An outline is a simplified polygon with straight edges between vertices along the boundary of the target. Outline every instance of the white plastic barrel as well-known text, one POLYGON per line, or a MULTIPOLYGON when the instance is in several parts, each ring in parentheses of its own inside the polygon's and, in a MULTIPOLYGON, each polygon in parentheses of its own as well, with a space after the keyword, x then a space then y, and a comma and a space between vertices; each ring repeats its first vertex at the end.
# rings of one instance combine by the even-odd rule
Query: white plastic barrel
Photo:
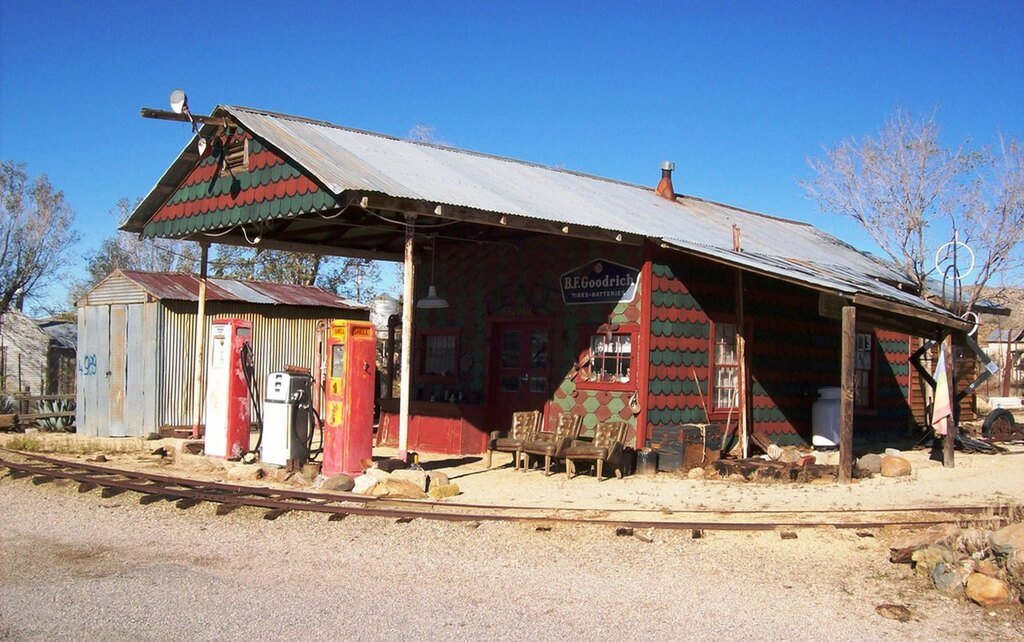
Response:
POLYGON ((818 389, 819 398, 812 406, 812 446, 817 447, 836 447, 839 441, 840 427, 840 409, 841 387, 823 387, 818 389))

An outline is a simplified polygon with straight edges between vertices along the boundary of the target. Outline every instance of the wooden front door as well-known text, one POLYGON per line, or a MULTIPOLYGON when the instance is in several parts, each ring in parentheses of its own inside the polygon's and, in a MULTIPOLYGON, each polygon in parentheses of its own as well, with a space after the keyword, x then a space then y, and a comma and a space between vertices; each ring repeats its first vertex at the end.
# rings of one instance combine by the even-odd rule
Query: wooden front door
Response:
POLYGON ((491 322, 490 330, 489 382, 488 391, 489 424, 495 429, 507 430, 511 423, 512 412, 543 409, 550 395, 550 325, 547 321, 529 320, 491 322))

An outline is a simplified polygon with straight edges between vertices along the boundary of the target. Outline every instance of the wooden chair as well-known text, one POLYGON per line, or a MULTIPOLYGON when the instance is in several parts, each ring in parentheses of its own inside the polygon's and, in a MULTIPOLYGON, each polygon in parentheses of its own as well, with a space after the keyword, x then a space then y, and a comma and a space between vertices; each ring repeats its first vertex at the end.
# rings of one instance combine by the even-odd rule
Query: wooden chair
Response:
POLYGON ((596 461, 596 475, 599 481, 603 478, 603 469, 606 464, 613 467, 616 478, 622 478, 621 461, 624 442, 629 425, 623 421, 601 422, 596 428, 592 442, 575 441, 565 450, 566 470, 567 476, 570 480, 575 474, 575 461, 596 461))
POLYGON ((538 430, 540 423, 540 412, 535 410, 518 412, 513 414, 512 425, 508 432, 496 431, 491 432, 485 460, 486 467, 490 469, 492 462, 493 451, 514 453, 514 467, 518 470, 520 463, 522 444, 526 441, 538 430))
POLYGON ((544 469, 545 475, 549 477, 552 460, 564 458, 565 451, 578 436, 582 425, 582 417, 569 412, 563 412, 558 415, 557 423, 554 432, 540 432, 534 433, 533 437, 524 443, 521 448, 521 452, 526 455, 526 469, 530 467, 530 456, 543 456, 545 461, 544 469))

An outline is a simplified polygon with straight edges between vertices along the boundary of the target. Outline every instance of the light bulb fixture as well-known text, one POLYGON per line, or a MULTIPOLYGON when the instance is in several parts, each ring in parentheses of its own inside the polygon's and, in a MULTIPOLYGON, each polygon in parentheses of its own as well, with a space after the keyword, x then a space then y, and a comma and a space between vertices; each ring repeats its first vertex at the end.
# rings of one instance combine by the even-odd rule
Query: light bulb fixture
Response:
POLYGON ((177 114, 188 113, 187 97, 184 91, 180 89, 174 89, 169 96, 169 103, 173 112, 177 114))
POLYGON ((436 251, 436 235, 431 247, 431 279, 427 296, 417 301, 415 305, 419 309, 445 309, 449 307, 448 301, 438 295, 434 283, 434 271, 436 251))
POLYGON ((239 229, 241 229, 242 234, 246 241, 251 245, 255 245, 259 244, 261 240, 261 236, 258 232, 254 237, 250 239, 248 235, 244 226, 239 229))
POLYGON ((176 114, 183 114, 188 117, 191 124, 193 133, 198 133, 198 126, 196 122, 193 118, 189 109, 187 96, 183 90, 179 89, 175 89, 170 93, 168 101, 172 111, 176 114))

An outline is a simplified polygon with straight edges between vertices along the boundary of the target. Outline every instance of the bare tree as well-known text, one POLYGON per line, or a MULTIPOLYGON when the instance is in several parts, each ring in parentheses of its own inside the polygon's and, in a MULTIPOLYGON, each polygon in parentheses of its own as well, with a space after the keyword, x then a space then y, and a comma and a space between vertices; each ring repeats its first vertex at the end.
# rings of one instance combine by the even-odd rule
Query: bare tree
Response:
POLYGON ((967 310, 976 303, 986 285, 996 277, 1009 275, 1022 266, 1022 242, 1024 235, 1024 177, 1021 146, 1014 140, 1002 141, 998 149, 969 149, 966 142, 951 150, 939 143, 939 127, 933 117, 915 119, 899 108, 875 136, 846 140, 827 150, 824 157, 808 159, 815 176, 801 185, 822 211, 847 216, 857 221, 891 260, 911 279, 921 292, 927 292, 928 278, 933 275, 935 250, 950 240, 953 227, 959 231, 960 239, 970 244, 979 259, 966 298, 967 310))
POLYGON ((0 314, 10 309, 22 310, 26 301, 39 295, 49 283, 56 282, 67 266, 69 249, 78 239, 78 234, 73 230, 74 214, 61 191, 55 191, 44 173, 30 180, 26 172, 25 164, 5 161, 0 164, 0 314))
POLYGON ((299 253, 276 250, 261 250, 236 246, 221 245, 217 247, 216 255, 210 262, 213 275, 220 277, 246 279, 302 285, 316 285, 324 264, 330 261, 330 257, 309 253, 299 253))
POLYGON ((381 270, 378 262, 366 259, 352 258, 346 258, 333 264, 323 280, 323 287, 329 289, 342 296, 364 303, 368 303, 381 292, 381 270))
MULTIPOLYGON (((197 272, 198 268, 198 248, 193 242, 161 238, 144 238, 136 234, 119 231, 102 242, 99 248, 87 256, 86 277, 76 282, 71 289, 70 296, 72 302, 81 297, 115 269, 164 272, 169 271, 197 272)), ((123 196, 108 214, 119 223, 124 222, 142 199, 131 200, 123 196)))

